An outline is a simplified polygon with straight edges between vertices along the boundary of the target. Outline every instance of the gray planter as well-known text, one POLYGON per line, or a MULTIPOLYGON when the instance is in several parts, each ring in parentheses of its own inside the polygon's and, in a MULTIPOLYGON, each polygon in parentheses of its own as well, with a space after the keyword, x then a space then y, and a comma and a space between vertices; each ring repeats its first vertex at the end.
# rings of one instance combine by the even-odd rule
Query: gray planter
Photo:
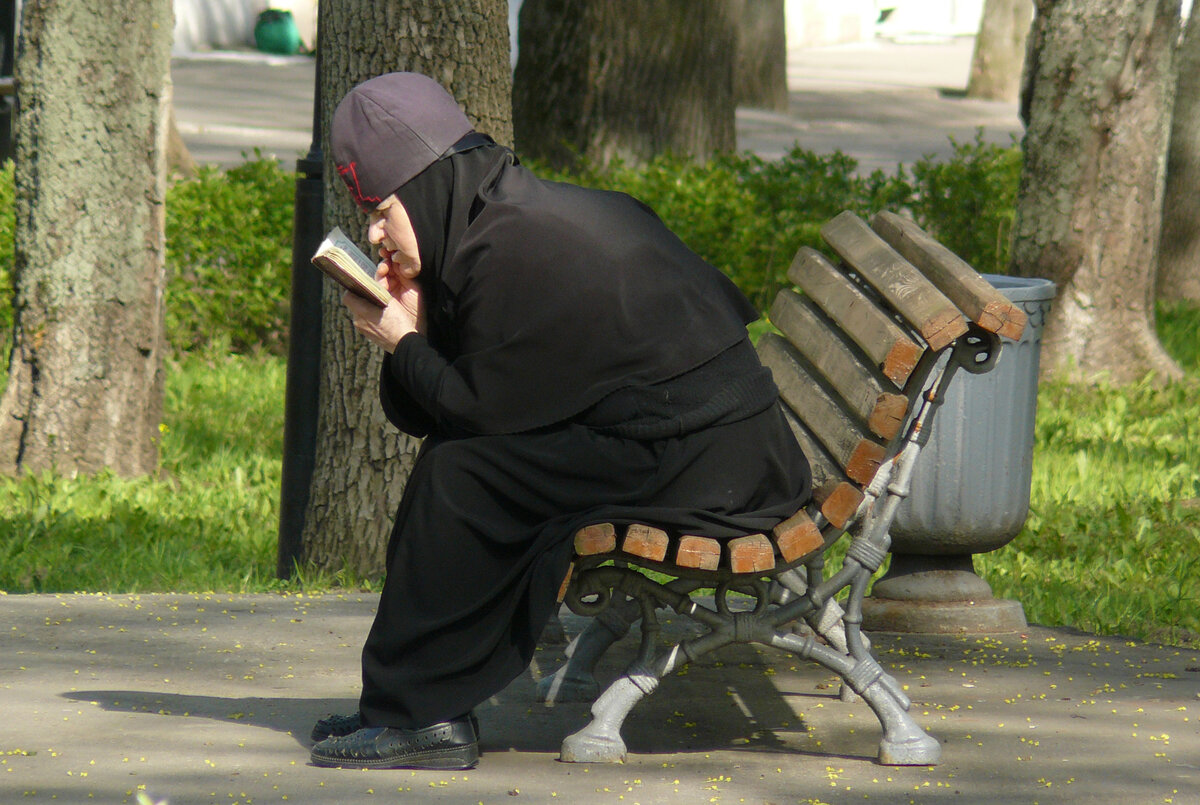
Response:
POLYGON ((974 573, 971 555, 1001 548, 1019 533, 1028 514, 1041 336, 1056 286, 1048 280, 985 275, 1009 299, 1020 304, 1030 319, 1020 342, 1006 339, 994 370, 980 375, 961 373, 955 378, 941 408, 936 412, 930 438, 917 460, 911 496, 901 505, 891 529, 892 559, 887 575, 875 584, 870 598, 864 601, 865 627, 880 630, 924 632, 969 632, 1010 631, 1026 626, 1019 602, 994 599, 988 585, 974 573))

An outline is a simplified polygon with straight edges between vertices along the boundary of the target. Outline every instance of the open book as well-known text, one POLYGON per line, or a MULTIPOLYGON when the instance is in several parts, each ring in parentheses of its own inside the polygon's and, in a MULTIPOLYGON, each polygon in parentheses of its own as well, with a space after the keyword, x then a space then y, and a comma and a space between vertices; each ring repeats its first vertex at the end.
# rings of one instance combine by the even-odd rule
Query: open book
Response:
POLYGON ((382 307, 386 307, 392 298, 386 288, 375 280, 376 264, 345 235, 339 227, 335 227, 326 237, 317 250, 312 259, 313 264, 319 269, 351 292, 382 307))

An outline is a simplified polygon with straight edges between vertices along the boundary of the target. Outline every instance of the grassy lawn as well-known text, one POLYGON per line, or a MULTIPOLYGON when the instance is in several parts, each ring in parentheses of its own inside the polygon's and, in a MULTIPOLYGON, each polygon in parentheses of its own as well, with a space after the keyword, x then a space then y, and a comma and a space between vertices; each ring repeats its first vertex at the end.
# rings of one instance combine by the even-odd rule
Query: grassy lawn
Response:
POLYGON ((1200 401, 1194 371, 1192 383, 1159 390, 1144 384, 1121 390, 1107 389, 1086 392, 1059 384, 1047 384, 1040 390, 1030 514, 1023 531, 1008 547, 976 558, 977 567, 999 596, 1020 599, 1031 622, 1074 626, 1091 632, 1128 635, 1164 642, 1200 644, 1200 448, 1200 401))
POLYGON ((1158 319, 1160 339, 1189 375, 1185 381, 1162 389, 1146 383, 1120 388, 1083 389, 1059 383, 1043 383, 1040 388, 1031 495, 1031 513, 1021 534, 1006 548, 977 558, 976 565, 998 595, 1021 600, 1030 621, 1048 625, 1068 625, 1096 633, 1126 635, 1156 641, 1200 646, 1200 309, 1182 307, 1161 309, 1158 319))
POLYGON ((275 588, 274 565, 280 474, 285 365, 282 359, 192 355, 168 366, 166 412, 162 430, 160 476, 124 480, 106 472, 90 479, 49 474, 0 481, 0 588, 12 592, 43 591, 251 591, 275 588))
MULTIPOLYGON (((317 575, 285 584, 274 578, 285 366, 280 358, 195 353, 169 365, 167 411, 162 431, 160 476, 129 480, 103 474, 94 478, 70 478, 52 474, 0 480, 0 589, 13 593, 40 591, 264 591, 286 589, 322 590, 359 580, 317 575)), ((1164 341, 1188 370, 1188 381, 1162 389, 1145 383, 1122 389, 1084 389, 1051 383, 1040 389, 1031 512, 1024 531, 1006 548, 977 558, 977 566, 999 595, 1020 599, 1031 622, 1167 642, 1200 644, 1200 310, 1165 311, 1161 321, 1164 341)))

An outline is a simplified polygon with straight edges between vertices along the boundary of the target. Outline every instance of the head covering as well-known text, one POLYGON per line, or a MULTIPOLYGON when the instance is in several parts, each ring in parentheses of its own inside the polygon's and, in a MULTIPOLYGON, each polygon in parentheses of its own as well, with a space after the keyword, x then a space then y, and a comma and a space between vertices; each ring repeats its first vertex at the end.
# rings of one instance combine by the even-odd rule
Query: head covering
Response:
POLYGON ((434 80, 416 73, 397 72, 382 75, 359 84, 342 99, 334 113, 331 126, 332 151, 336 167, 356 201, 362 208, 371 209, 438 160, 474 129, 452 96, 434 80))
POLYGON ((452 153, 438 160, 395 191, 408 215, 416 236, 421 268, 417 281, 422 289, 430 341, 445 355, 457 355, 455 331, 450 323, 452 294, 445 286, 445 268, 453 257, 463 236, 480 206, 480 193, 485 191, 503 165, 515 163, 516 159, 512 152, 479 135, 469 135, 468 141, 478 136, 483 142, 468 149, 452 153))

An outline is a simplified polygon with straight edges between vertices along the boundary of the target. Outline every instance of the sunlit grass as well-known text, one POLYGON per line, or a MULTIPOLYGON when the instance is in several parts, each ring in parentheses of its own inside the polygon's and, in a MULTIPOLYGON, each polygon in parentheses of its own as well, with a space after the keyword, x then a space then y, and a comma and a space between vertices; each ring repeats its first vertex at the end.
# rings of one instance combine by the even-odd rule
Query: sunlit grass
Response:
POLYGON ((1048 625, 1069 625, 1092 632, 1131 635, 1154 640, 1200 644, 1200 318, 1200 310, 1178 306, 1159 318, 1163 342, 1189 374, 1187 381, 1162 388, 1147 381, 1127 387, 1078 388, 1059 383, 1043 383, 1040 389, 1029 518, 1022 533, 1007 548, 977 557, 977 567, 999 595, 1021 600, 1031 621, 1048 625))
POLYGON ((1020 599, 1031 621, 1049 625, 1069 625, 1094 632, 1137 635, 1175 642, 1200 636, 1200 386, 1193 381, 1161 389, 1146 383, 1127 388, 1084 390, 1059 384, 1043 384, 1040 394, 1030 513, 1023 532, 1006 548, 977 558, 977 565, 999 595, 1020 599))
POLYGON ((157 477, 123 479, 105 471, 94 477, 66 477, 49 473, 0 480, 0 530, 7 536, 0 543, 0 587, 12 591, 262 590, 273 586, 274 539, 280 469, 284 365, 279 359, 196 355, 169 366, 165 417, 161 430, 161 471, 157 477))
POLYGON ((297 587, 308 588, 360 583, 342 574, 308 574, 287 586, 275 578, 285 365, 280 358, 238 356, 212 351, 188 356, 169 365, 164 422, 161 427, 160 473, 155 477, 124 479, 105 472, 93 477, 66 477, 49 473, 0 481, 0 587, 12 592, 49 591, 208 591, 252 592, 297 587))
MULTIPOLYGON (((252 592, 365 585, 346 573, 302 573, 286 584, 275 578, 285 365, 281 358, 237 355, 212 350, 170 363, 161 448, 161 472, 156 478, 124 479, 105 473, 87 479, 47 474, 0 480, 0 589, 10 591, 193 591, 252 592)), ((1030 516, 1022 533, 1007 547, 976 558, 977 567, 999 596, 1020 599, 1031 622, 1179 643, 1195 642, 1200 634, 1200 320, 1200 310, 1180 308, 1159 317, 1164 341, 1190 374, 1185 382, 1162 388, 1147 382, 1123 388, 1084 388, 1045 382, 1040 390, 1030 516)))

